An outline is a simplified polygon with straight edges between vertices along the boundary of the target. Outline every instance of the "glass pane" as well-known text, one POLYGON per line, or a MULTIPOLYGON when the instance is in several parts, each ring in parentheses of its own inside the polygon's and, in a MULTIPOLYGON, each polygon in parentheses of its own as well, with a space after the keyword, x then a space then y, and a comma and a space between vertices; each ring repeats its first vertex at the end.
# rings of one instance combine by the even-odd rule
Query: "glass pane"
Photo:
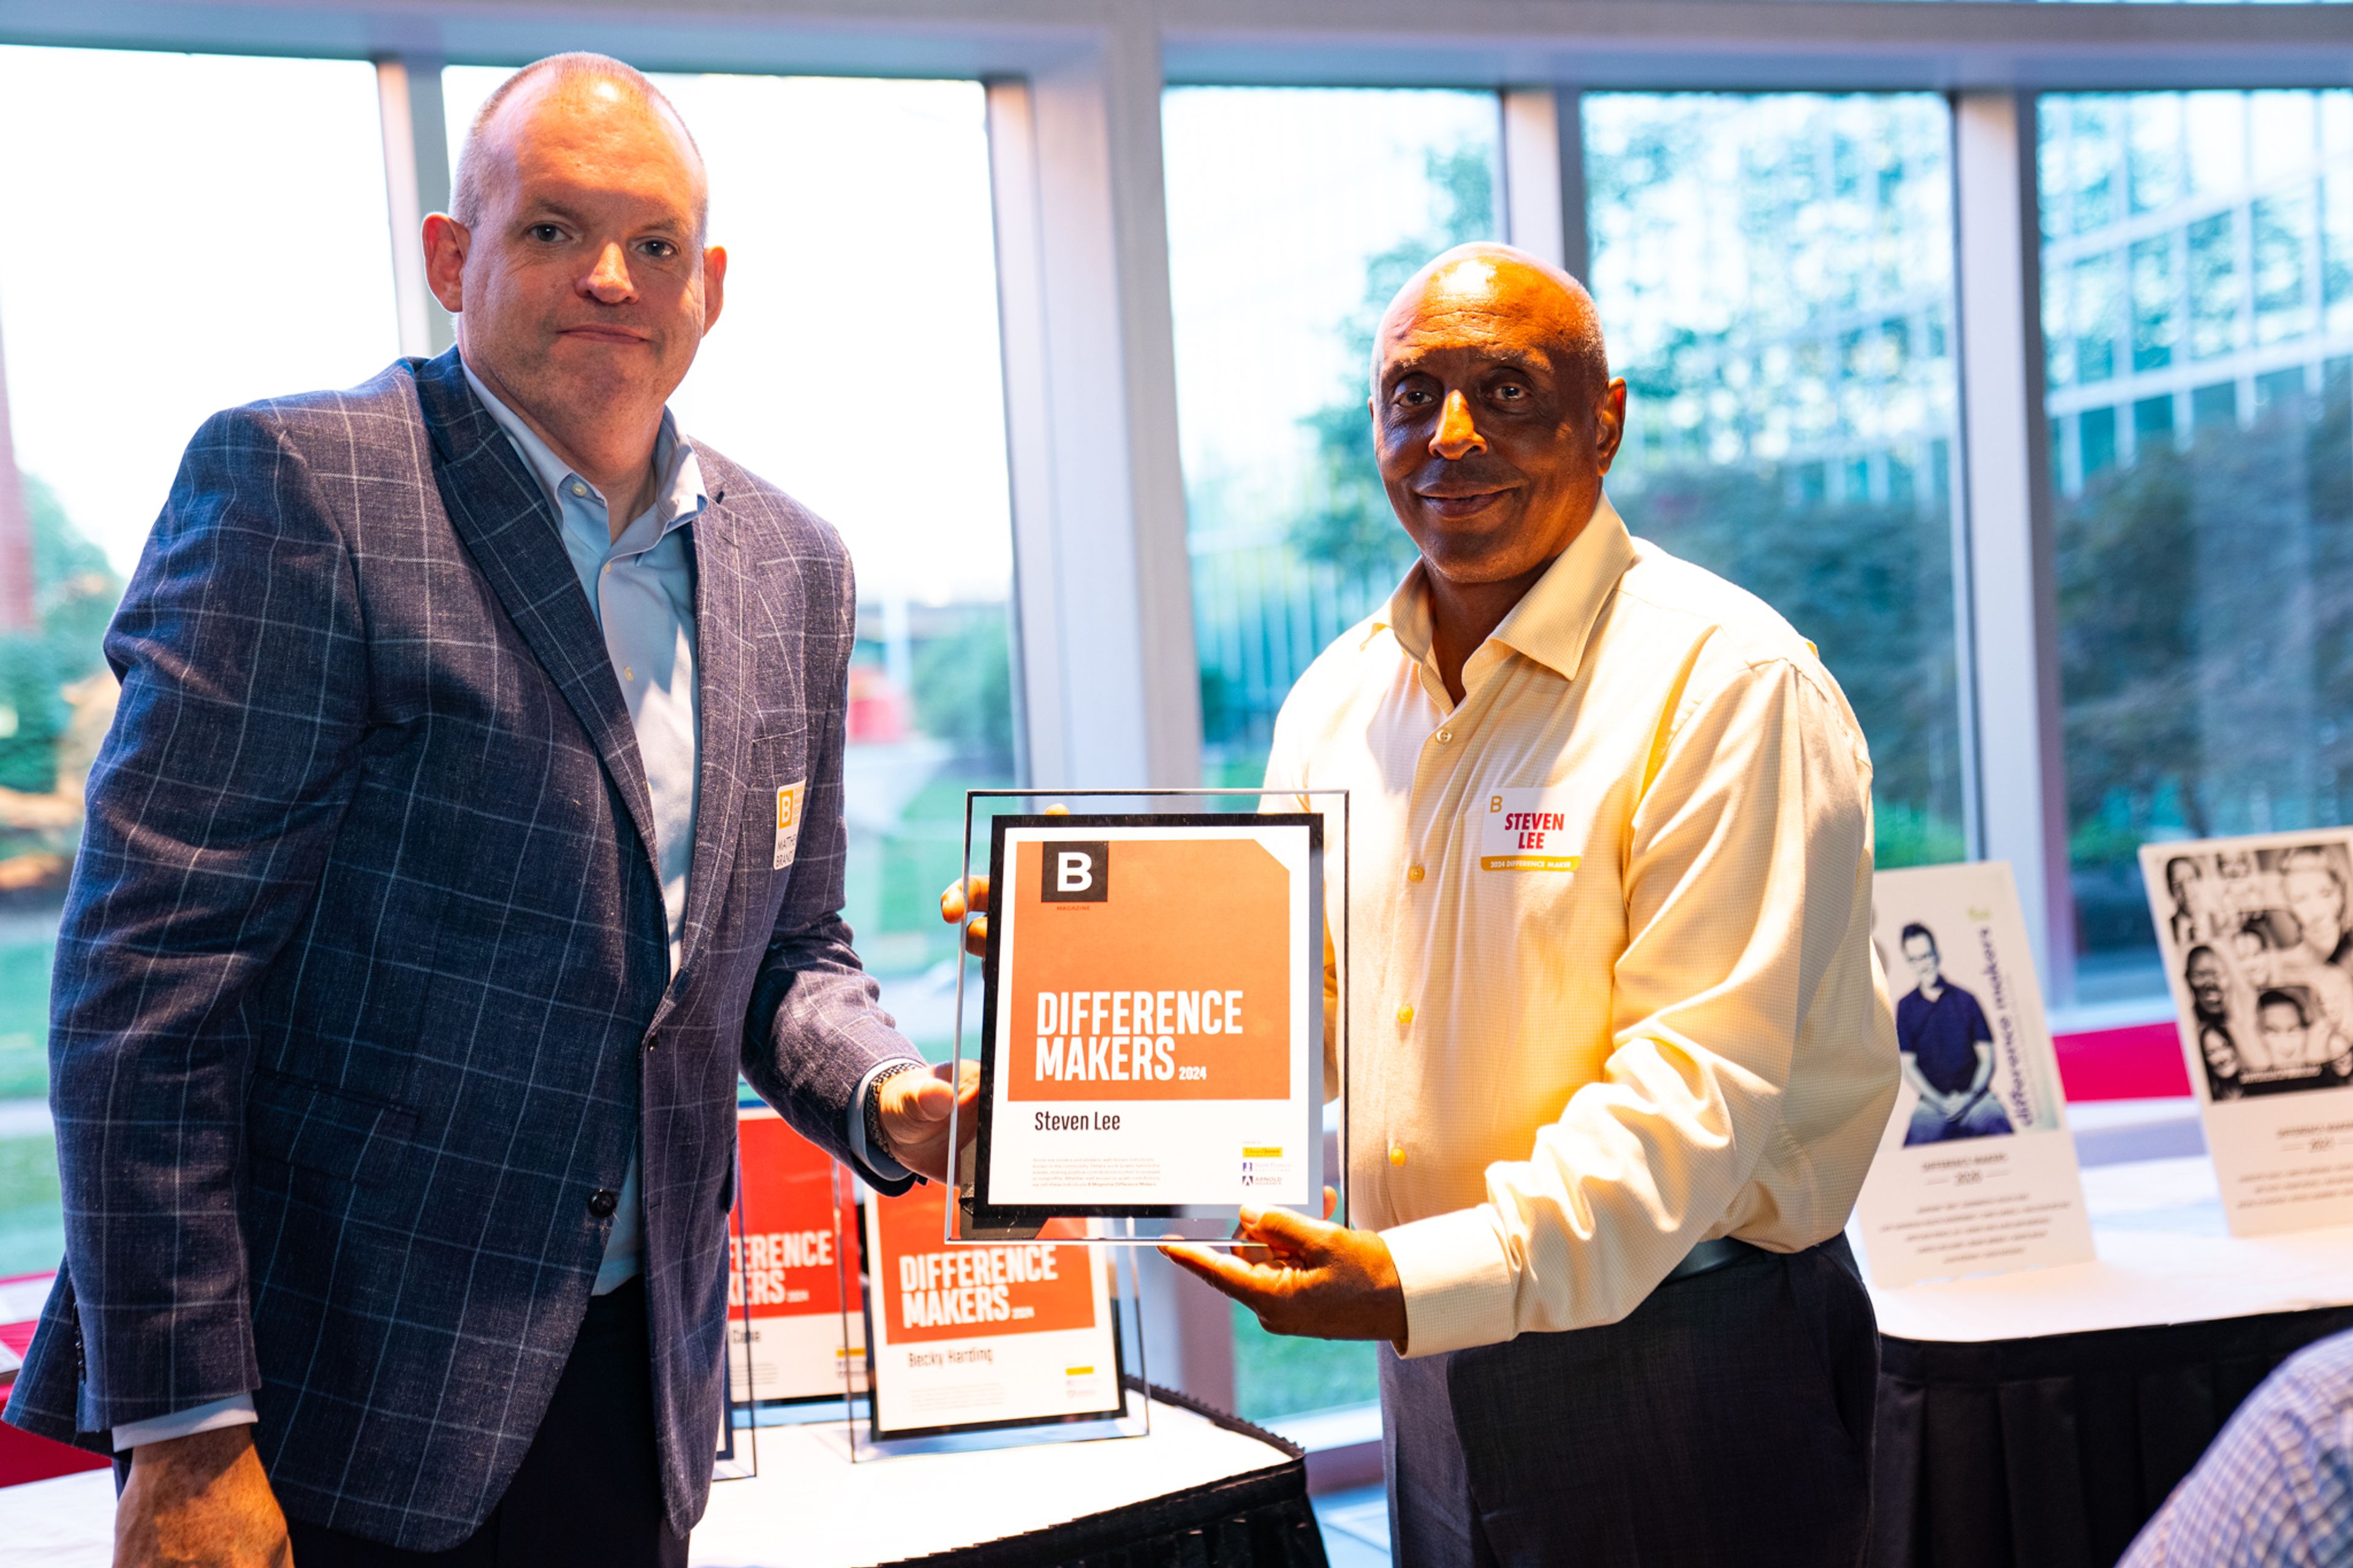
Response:
POLYGON ((0 163, 0 416, 13 430, 14 470, 0 440, 0 486, 16 486, 23 512, 0 497, 0 518, 23 515, 29 526, 35 589, 31 621, 14 625, 0 607, 0 1276, 55 1268, 61 1249, 57 1173, 46 1109, 47 980, 64 879, 78 842, 83 779, 113 708, 114 683, 99 641, 195 428, 216 410, 274 395, 353 384, 376 373, 398 353, 375 70, 364 63, 0 47, 0 142, 20 153, 0 163))
MULTIPOLYGON (((965 790, 1016 782, 1010 643, 1011 545, 984 91, 976 82, 702 75, 656 78, 694 133, 710 171, 712 238, 730 251, 725 309, 672 404, 682 429, 789 491, 840 531, 856 565, 860 608, 845 773, 850 845, 846 919, 899 1026, 934 1059, 946 1059, 954 1034, 955 931, 939 920, 937 896, 959 868, 965 790), (915 384, 923 407, 921 461, 906 460, 907 387, 915 384), (856 158, 807 155, 855 140, 856 158)), ((509 73, 502 68, 451 68, 443 74, 453 156, 482 100, 509 73)))
POLYGON ((2081 331, 2060 280, 2129 245, 2135 349, 2106 382, 2049 388, 2058 480, 2057 562, 2079 999, 2163 993, 2135 852, 2142 840, 2340 825, 2353 809, 2353 311, 2343 306, 2353 176, 2353 92, 2046 96, 2039 112, 2043 169, 2135 161, 2136 214, 2088 228, 2052 221, 2064 193, 2044 194, 2044 331, 2081 331), (2121 146, 2102 129, 2122 121, 2137 127, 2180 125, 2185 176, 2141 199, 2143 139, 2121 146), (2165 321, 2185 321, 2184 354, 2170 353, 2165 321))
MULTIPOLYGON (((1771 96, 1592 94, 1584 98, 1593 287, 1616 364, 1630 383, 1629 435, 1609 487, 1632 531, 1759 594, 1815 643, 1860 717, 1874 761, 1877 852, 1882 867, 1957 859, 1964 854, 1950 489, 1957 381, 1950 349, 1952 244, 1947 104, 1936 96, 1771 96)), ((2074 297, 2073 358, 2114 338, 2112 267, 2065 275, 2074 297)))
POLYGON ((1274 716, 1294 679, 1335 636, 1383 601, 1415 556, 1376 475, 1366 399, 1371 332, 1391 293, 1431 255, 1462 240, 1497 237, 1500 118, 1492 95, 1444 91, 1292 89, 1176 89, 1164 95, 1166 177, 1179 405, 1205 734, 1204 783, 1260 783, 1274 716))
MULTIPOLYGON (((1370 343, 1379 312, 1409 275, 1437 252, 1463 240, 1497 237, 1500 123, 1493 96, 1447 91, 1293 89, 1177 89, 1164 95, 1166 179, 1179 405, 1205 734, 1204 783, 1253 784, 1261 782, 1274 715, 1294 679, 1327 644, 1384 600, 1415 556, 1377 478, 1366 403, 1370 343)), ((1244 1415, 1261 1420, 1377 1397, 1371 1346, 1270 1337, 1239 1309, 1234 1315, 1239 1404, 1244 1415)))

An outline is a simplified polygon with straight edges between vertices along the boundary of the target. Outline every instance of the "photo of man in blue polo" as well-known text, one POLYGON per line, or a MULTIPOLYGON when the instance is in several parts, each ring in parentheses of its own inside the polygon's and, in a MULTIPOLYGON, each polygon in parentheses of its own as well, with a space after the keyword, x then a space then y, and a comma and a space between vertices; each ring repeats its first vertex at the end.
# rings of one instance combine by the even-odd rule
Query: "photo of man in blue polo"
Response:
POLYGON ((1917 986, 1896 1004, 1895 1023, 1903 1076, 1920 1095, 1904 1142, 1907 1147, 1952 1140, 2010 1134, 2015 1129, 1990 1089, 1994 1062, 1991 1028, 1976 996, 1943 977, 1936 938, 1926 925, 1914 921, 1904 926, 1899 939, 1904 958, 1917 978, 1917 986))

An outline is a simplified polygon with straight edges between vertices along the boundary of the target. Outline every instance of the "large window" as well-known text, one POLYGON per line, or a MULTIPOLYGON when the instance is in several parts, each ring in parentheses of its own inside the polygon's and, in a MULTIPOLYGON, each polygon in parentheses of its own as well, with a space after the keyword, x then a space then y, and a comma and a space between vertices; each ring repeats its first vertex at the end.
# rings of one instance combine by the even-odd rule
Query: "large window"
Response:
POLYGON ((1261 778, 1273 719, 1293 681, 1332 638, 1383 602, 1415 556, 1375 473, 1367 403, 1372 331, 1389 297, 1420 264, 1457 242, 1498 237, 1499 113, 1493 95, 1431 91, 1201 88, 1169 90, 1164 101, 1168 226, 1181 435, 1203 715, 1205 784, 1256 784, 1261 778))
POLYGON ((375 73, 364 63, 0 47, 0 142, 16 153, 0 163, 0 366, 17 472, 0 463, 0 485, 16 485, 22 510, 0 496, 0 519, 26 519, 35 586, 29 620, 0 605, 0 1275, 55 1267, 61 1247, 57 1173, 46 1106, 47 981, 64 880, 79 838, 82 782, 113 707, 114 681, 103 666, 99 640, 195 428, 215 410, 276 394, 357 383, 397 353, 375 73))
MULTIPOLYGON (((1293 682, 1330 640, 1383 602, 1415 557, 1375 472, 1367 400, 1372 332, 1389 297, 1427 259, 1457 242, 1498 237, 1499 113, 1493 96, 1459 92, 1182 88, 1164 97, 1165 154, 1179 410, 1204 724, 1204 783, 1255 784, 1261 780, 1273 719, 1293 682)), ((1236 1309, 1237 1396, 1243 1414, 1262 1420, 1377 1397, 1371 1347, 1271 1337, 1236 1309)))
MULTIPOLYGON (((850 853, 847 917, 898 1025, 926 1053, 944 1060, 954 1034, 955 932, 938 920, 937 893, 958 874, 965 789, 1014 784, 1016 763, 1009 617, 1011 552, 985 102, 977 83, 709 75, 658 78, 695 136, 710 169, 712 240, 730 251, 726 307, 673 403, 682 428, 790 492, 840 530, 858 572, 859 621, 845 773, 850 853), (856 158, 804 155, 849 138, 856 158)), ((453 158, 479 106, 507 71, 454 67, 443 76, 453 158)))
POLYGON ((2135 850, 2145 840, 2343 824, 2353 808, 2353 92, 2295 92, 2046 96, 2040 106, 2043 302, 2059 584, 2072 879, 2077 912, 2078 994, 2087 1000, 2162 989, 2135 850))
POLYGON ((1607 95, 1584 98, 1593 288, 1616 367, 1630 384, 1628 436, 1609 486, 1631 531, 1756 591, 1816 644, 1860 718, 1873 756, 1878 858, 1883 868, 1964 858, 1950 478, 1956 444, 1948 110, 1936 96, 1607 95))

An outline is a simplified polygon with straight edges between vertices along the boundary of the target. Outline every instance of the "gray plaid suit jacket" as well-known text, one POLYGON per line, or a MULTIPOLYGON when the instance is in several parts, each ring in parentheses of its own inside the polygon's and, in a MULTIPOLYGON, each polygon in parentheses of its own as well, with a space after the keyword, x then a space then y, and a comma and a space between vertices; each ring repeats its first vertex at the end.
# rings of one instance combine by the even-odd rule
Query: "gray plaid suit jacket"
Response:
POLYGON ((844 548, 828 525, 708 447, 699 448, 711 505, 693 525, 702 739, 696 834, 681 967, 671 978, 646 783, 620 688, 545 498, 449 354, 398 363, 357 389, 277 400, 215 416, 195 437, 105 645, 123 693, 89 786, 89 817, 58 944, 50 1048, 67 1256, 5 1416, 32 1431, 103 1449, 110 1427, 253 1390, 259 1455, 289 1514, 412 1550, 446 1549, 472 1532, 503 1492, 541 1420, 585 1310, 612 1220, 596 1212, 640 1149, 656 1420, 670 1522, 683 1533, 702 1514, 718 1429, 738 1068, 803 1133, 841 1158, 849 1100, 870 1068, 913 1052, 881 1009, 843 922, 842 754, 855 593, 844 548), (776 790, 807 782, 797 854, 779 868, 776 790))

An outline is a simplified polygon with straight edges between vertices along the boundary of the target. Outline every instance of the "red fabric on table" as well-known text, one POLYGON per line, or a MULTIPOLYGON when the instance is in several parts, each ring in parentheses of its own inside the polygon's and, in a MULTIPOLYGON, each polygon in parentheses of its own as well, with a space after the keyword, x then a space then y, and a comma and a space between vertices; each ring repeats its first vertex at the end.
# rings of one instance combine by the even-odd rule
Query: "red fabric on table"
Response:
MULTIPOLYGON (((47 1439, 0 1422, 0 1486, 10 1486, 76 1472, 109 1468, 111 1462, 108 1458, 47 1439)), ((29 1320, 0 1323, 0 1342, 21 1358, 32 1338, 37 1322, 29 1320)), ((45 1273, 0 1279, 0 1288, 37 1284, 44 1293, 53 1275, 45 1273)), ((5 1398, 7 1384, 0 1383, 0 1398, 5 1398)))
POLYGON ((2064 1093, 2069 1103, 2188 1096, 2192 1093, 2175 1023, 2169 1022, 2059 1035, 2053 1039, 2064 1093))

